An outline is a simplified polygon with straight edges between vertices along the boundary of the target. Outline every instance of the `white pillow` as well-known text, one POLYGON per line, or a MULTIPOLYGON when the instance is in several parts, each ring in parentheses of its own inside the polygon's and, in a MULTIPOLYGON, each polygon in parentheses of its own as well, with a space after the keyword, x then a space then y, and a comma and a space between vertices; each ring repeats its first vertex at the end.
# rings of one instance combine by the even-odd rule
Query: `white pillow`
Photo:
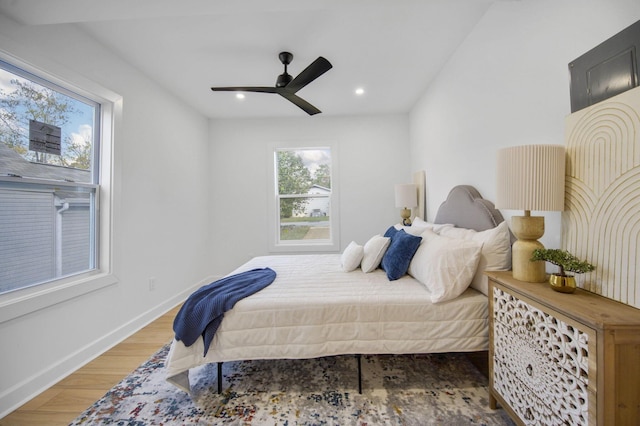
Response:
POLYGON ((393 226, 398 230, 402 229, 408 234, 416 236, 420 236, 425 229, 429 229, 439 234, 442 229, 454 226, 451 224, 436 224, 428 222, 416 217, 413 221, 411 226, 405 226, 399 223, 393 226))
POLYGON ((450 238, 439 235, 430 230, 425 230, 422 235, 423 240, 412 260, 409 267, 408 273, 427 287, 431 294, 431 301, 435 303, 454 299, 464 292, 469 286, 478 267, 482 245, 474 241, 450 238))
POLYGON ((479 232, 474 230, 462 228, 446 228, 441 231, 440 235, 474 241, 482 243, 482 250, 478 269, 470 286, 488 296, 488 282, 487 277, 482 273, 485 271, 507 270, 511 269, 511 238, 507 222, 503 221, 497 227, 484 231, 479 232))
POLYGON ((346 272, 350 272, 358 268, 363 258, 364 252, 363 246, 359 245, 353 240, 345 249, 341 257, 341 263, 342 269, 346 272))
POLYGON ((453 224, 438 224, 427 222, 423 220, 418 217, 417 217, 412 221, 412 226, 418 227, 422 227, 430 229, 436 233, 436 234, 440 234, 443 229, 455 227, 454 226, 453 224))
POLYGON ((390 243, 390 238, 379 235, 375 235, 364 245, 363 252, 363 258, 361 264, 362 272, 368 273, 377 269, 390 243))

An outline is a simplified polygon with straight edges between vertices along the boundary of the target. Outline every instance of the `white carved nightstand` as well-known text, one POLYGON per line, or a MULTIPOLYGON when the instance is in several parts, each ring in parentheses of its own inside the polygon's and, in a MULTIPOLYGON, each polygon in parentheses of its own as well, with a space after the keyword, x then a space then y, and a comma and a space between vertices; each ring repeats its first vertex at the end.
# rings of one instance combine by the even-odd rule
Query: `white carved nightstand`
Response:
POLYGON ((545 283, 528 283, 513 279, 510 272, 486 272, 489 278, 490 320, 489 374, 490 384, 490 404, 495 409, 497 401, 519 424, 544 425, 566 424, 573 425, 640 425, 640 310, 580 289, 573 294, 565 294, 552 291, 545 283))

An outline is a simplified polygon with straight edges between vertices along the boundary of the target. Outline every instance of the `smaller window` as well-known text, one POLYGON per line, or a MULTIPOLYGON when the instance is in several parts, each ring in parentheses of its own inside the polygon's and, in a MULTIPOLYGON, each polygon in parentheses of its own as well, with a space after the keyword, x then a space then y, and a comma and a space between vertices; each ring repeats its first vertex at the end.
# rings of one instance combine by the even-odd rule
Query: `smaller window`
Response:
POLYGON ((271 210, 275 216, 272 249, 277 251, 286 250, 333 250, 337 244, 337 224, 334 214, 337 210, 335 205, 334 170, 334 160, 331 147, 299 147, 294 148, 274 148, 274 196, 275 202, 271 210))

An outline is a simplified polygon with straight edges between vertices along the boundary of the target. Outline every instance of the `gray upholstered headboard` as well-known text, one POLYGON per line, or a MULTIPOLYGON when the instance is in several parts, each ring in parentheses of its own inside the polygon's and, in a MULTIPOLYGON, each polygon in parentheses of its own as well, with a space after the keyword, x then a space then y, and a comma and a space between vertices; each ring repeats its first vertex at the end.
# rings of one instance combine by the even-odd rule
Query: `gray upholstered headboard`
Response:
POLYGON ((441 204, 435 218, 435 223, 444 224, 452 224, 458 227, 473 229, 477 231, 482 231, 496 227, 500 223, 504 221, 502 214, 497 210, 492 202, 482 198, 480 194, 473 186, 465 185, 454 186, 449 193, 446 200, 441 204))

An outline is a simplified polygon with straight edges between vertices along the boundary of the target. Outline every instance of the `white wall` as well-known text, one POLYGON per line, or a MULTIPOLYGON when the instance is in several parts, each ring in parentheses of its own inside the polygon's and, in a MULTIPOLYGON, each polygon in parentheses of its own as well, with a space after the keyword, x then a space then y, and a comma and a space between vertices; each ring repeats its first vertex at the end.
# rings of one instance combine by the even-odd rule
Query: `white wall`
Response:
POLYGON ((80 76, 121 95, 123 99, 122 119, 117 129, 114 151, 113 272, 118 280, 116 284, 71 300, 7 321, 0 323, 0 417, 57 380, 159 315, 183 299, 193 287, 208 277, 209 268, 203 254, 208 248, 209 207, 208 154, 208 120, 179 101, 73 26, 22 27, 0 15, 0 49, 34 66, 56 71, 59 77, 67 75, 80 76), (156 277, 156 291, 149 291, 148 277, 156 277))
MULTIPOLYGON (((564 144, 564 119, 570 112, 569 80, 568 63, 631 24, 640 19, 640 2, 633 0, 533 0, 495 2, 449 61, 410 114, 411 170, 426 169, 428 218, 433 219, 437 209, 451 187, 458 184, 473 184, 488 200, 495 200, 495 172, 497 151, 504 147, 536 143, 564 144)), ((548 247, 560 247, 560 212, 546 213, 546 232, 541 241, 548 247)), ((505 211, 505 218, 522 212, 505 211)))
POLYGON ((273 161, 269 149, 270 143, 283 142, 301 143, 314 142, 334 142, 338 143, 339 181, 333 184, 339 186, 341 195, 339 219, 341 234, 341 250, 353 239, 363 245, 374 233, 383 233, 388 226, 399 221, 399 210, 394 207, 394 184, 411 182, 411 171, 407 166, 409 158, 408 116, 396 116, 334 117, 326 116, 303 117, 293 119, 213 120, 210 127, 211 152, 210 169, 212 208, 210 213, 212 224, 210 263, 217 274, 226 274, 253 256, 268 254, 268 213, 269 173, 269 161, 273 161))
MULTIPOLYGON (((400 218, 394 206, 393 184, 411 181, 411 171, 427 170, 427 209, 430 220, 452 185, 473 183, 487 199, 495 199, 495 155, 498 148, 525 143, 563 143, 564 116, 569 113, 568 62, 640 18, 640 3, 636 0, 531 0, 496 2, 456 52, 408 117, 320 117, 280 120, 216 120, 209 122, 72 26, 21 27, 0 15, 0 48, 33 64, 54 63, 61 69, 67 68, 123 96, 123 119, 117 134, 115 151, 114 268, 119 284, 58 305, 0 324, 0 416, 159 313, 208 276, 225 274, 253 255, 267 254, 268 143, 287 141, 335 141, 339 142, 341 249, 353 239, 361 243, 400 218), (149 292, 147 279, 157 277, 157 291, 149 292)), ((560 219, 558 215, 548 218, 545 244, 556 247, 560 219)))

